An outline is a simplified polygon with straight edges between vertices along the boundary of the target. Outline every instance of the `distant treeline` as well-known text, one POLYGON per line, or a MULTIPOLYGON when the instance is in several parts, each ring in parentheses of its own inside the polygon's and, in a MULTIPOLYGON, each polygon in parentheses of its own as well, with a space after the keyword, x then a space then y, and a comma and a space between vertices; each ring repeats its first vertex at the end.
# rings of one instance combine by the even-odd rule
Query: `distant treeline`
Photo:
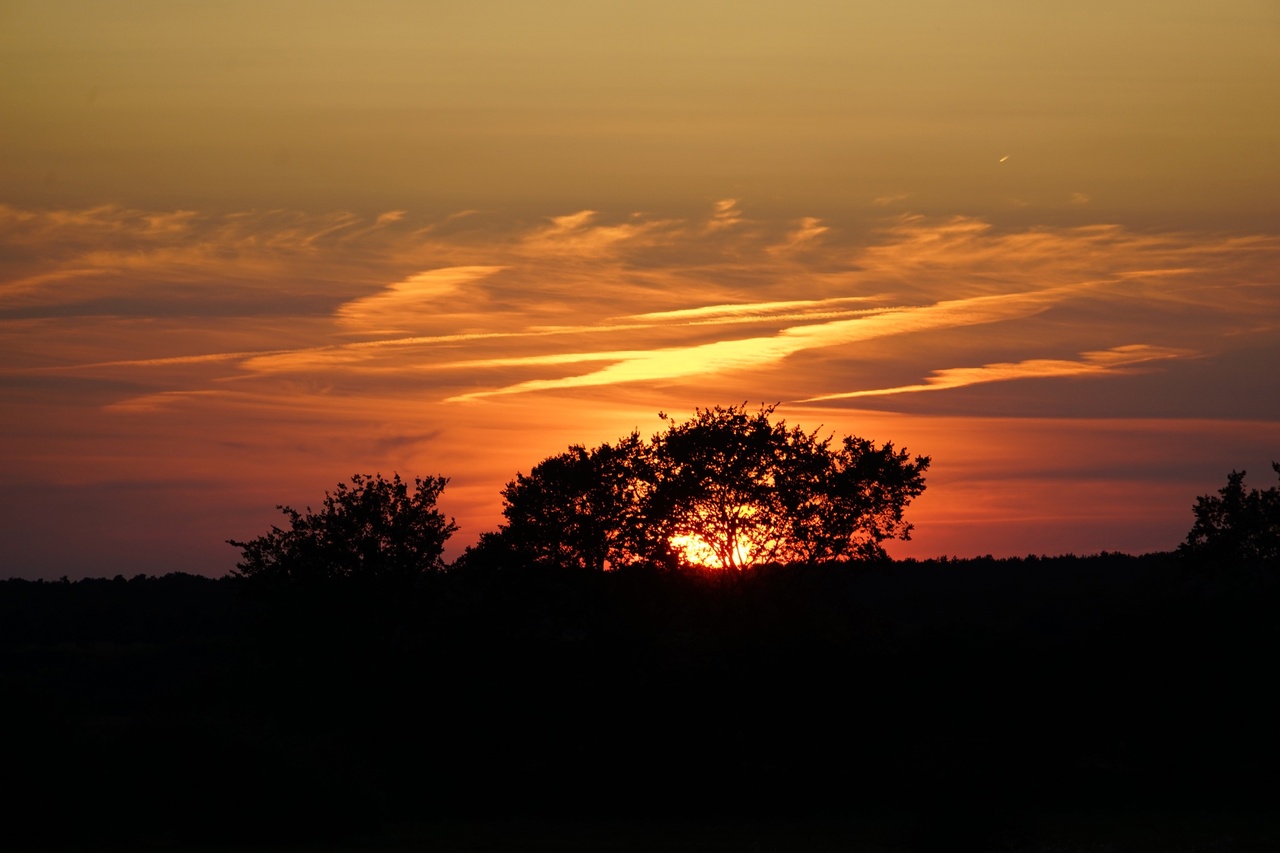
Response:
POLYGON ((903 814, 911 849, 990 847, 1024 815, 1044 810, 1269 810, 1280 793, 1280 705, 1273 682, 1280 645, 1280 585, 1269 567, 1197 562, 1183 556, 1104 554, 1086 557, 905 561, 759 568, 738 573, 635 568, 613 572, 487 565, 427 574, 395 587, 343 582, 277 587, 179 574, 71 582, 0 582, 0 723, 6 776, 19 784, 4 802, 6 836, 24 844, 278 842, 376 834, 388 826, 494 816, 625 819, 767 816, 842 819, 865 815, 903 814))

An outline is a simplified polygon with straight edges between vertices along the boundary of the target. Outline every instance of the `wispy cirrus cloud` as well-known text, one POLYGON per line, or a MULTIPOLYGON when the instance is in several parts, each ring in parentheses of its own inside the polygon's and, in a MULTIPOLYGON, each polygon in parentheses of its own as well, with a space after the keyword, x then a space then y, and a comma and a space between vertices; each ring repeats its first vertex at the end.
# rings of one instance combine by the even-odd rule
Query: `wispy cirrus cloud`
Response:
POLYGON ((784 327, 773 336, 726 340, 692 346, 633 351, 565 354, 549 359, 545 356, 507 358, 458 363, 450 366, 468 367, 521 366, 606 361, 615 363, 591 373, 554 379, 531 380, 495 389, 454 396, 447 401, 462 401, 535 391, 647 381, 668 381, 693 376, 713 376, 731 371, 773 364, 805 350, 866 342, 877 338, 988 323, 1026 316, 1045 309, 1059 293, 1054 290, 946 301, 933 305, 885 311, 851 319, 784 327))
MULTIPOLYGON (((847 319, 881 312, 886 309, 840 309, 841 305, 864 302, 877 297, 840 297, 824 300, 801 300, 714 306, 622 316, 603 323, 545 327, 535 326, 509 332, 483 332, 401 337, 291 349, 228 352, 100 362, 51 368, 61 371, 112 367, 155 367, 237 360, 242 368, 259 374, 354 367, 379 357, 380 352, 449 346, 483 341, 533 339, 559 336, 604 335, 671 327, 704 325, 727 326, 803 320, 847 319)), ((401 289, 386 303, 409 302, 410 313, 427 314, 439 313, 440 305, 433 297, 446 295, 454 288, 437 289, 440 282, 476 281, 488 274, 476 271, 502 269, 473 267, 429 271, 410 278, 428 283, 422 295, 411 288, 401 289)), ((593 357, 591 353, 549 357, 522 357, 446 363, 442 367, 476 367, 571 363, 575 361, 615 360, 624 356, 593 357)), ((366 324, 368 315, 358 309, 351 324, 356 327, 366 324)), ((382 296, 378 294, 363 300, 377 305, 382 296)), ((391 319, 402 315, 393 309, 386 310, 391 319)), ((376 329, 360 328, 362 332, 383 333, 376 329)), ((640 357, 644 351, 636 351, 630 355, 640 357)), ((343 319, 345 305, 337 313, 343 319)))
MULTIPOLYGON (((425 223, 398 209, 368 218, 345 213, 311 216, 274 212, 212 216, 105 209, 53 214, 0 209, 15 231, 0 238, 15 247, 43 244, 58 267, 0 279, 0 301, 74 321, 76 312, 143 316, 148 304, 174 335, 122 336, 123 347, 78 348, 99 358, 46 359, 42 368, 61 372, 149 370, 172 390, 198 389, 210 381, 287 381, 357 393, 357 377, 403 378, 421 392, 449 403, 584 388, 666 387, 763 381, 779 387, 776 398, 818 399, 886 387, 873 376, 878 363, 932 377, 919 386, 932 390, 973 377, 946 366, 955 356, 934 355, 940 345, 980 353, 987 342, 1027 340, 1025 359, 980 359, 984 377, 1015 364, 1051 371, 1033 351, 1048 344, 1061 351, 1068 335, 1087 353, 1118 351, 1136 338, 1169 352, 1210 351, 1211 338, 1233 329, 1246 338, 1280 322, 1280 303, 1267 260, 1280 258, 1280 241, 1272 237, 1134 233, 1115 225, 1007 230, 970 218, 891 217, 860 241, 815 218, 748 220, 739 201, 724 198, 705 217, 683 220, 636 214, 614 218, 589 210, 500 227, 480 210, 425 223), (229 306, 245 318, 232 327, 222 319, 229 306), (850 392, 850 364, 861 377, 850 392), (298 324, 272 319, 293 314, 298 324)), ((1059 365, 1060 375, 1084 375, 1084 368, 1059 365)))
POLYGON ((1192 350, 1135 344, 1115 347, 1108 350, 1082 353, 1080 359, 1033 359, 1017 362, 993 363, 975 367, 948 368, 934 371, 923 383, 885 388, 841 392, 811 397, 797 402, 806 403, 954 389, 979 384, 1026 379, 1099 376, 1127 371, 1138 365, 1168 359, 1193 357, 1198 354, 1192 350))
POLYGON ((711 320, 722 321, 745 317, 765 317, 777 315, 797 316, 798 312, 827 311, 837 305, 870 301, 878 297, 870 296, 848 296, 817 300, 793 300, 709 305, 631 315, 628 319, 643 321, 663 322, 668 321, 680 322, 694 320, 711 320))
POLYGON ((538 257, 559 257, 600 258, 607 257, 622 249, 634 249, 638 243, 646 242, 671 224, 665 221, 646 219, 634 214, 628 221, 609 224, 600 223, 598 211, 584 210, 573 214, 551 217, 550 224, 532 230, 520 240, 519 247, 524 253, 538 257))
POLYGON ((821 236, 829 232, 830 228, 822 224, 821 220, 815 217, 805 217, 800 220, 799 226, 794 230, 789 232, 782 242, 768 248, 769 253, 775 256, 784 256, 798 252, 812 249, 821 236))
POLYGON ((141 317, 183 315, 188 317, 293 313, 330 314, 337 305, 386 280, 385 276, 406 264, 422 244, 424 229, 397 216, 369 218, 345 212, 317 215, 275 211, 206 215, 190 211, 152 212, 105 205, 86 210, 24 210, 0 204, 0 317, 24 318, 92 316, 141 317))
POLYGON ((400 334, 413 329, 447 309, 445 300, 454 299, 465 286, 500 271, 502 266, 460 266, 419 272, 376 293, 344 303, 335 313, 338 322, 362 333, 379 335, 400 334))
POLYGON ((1280 254, 1280 238, 1273 235, 1223 235, 1176 232, 1135 232, 1113 223, 1063 228, 1042 227, 1006 230, 972 217, 933 219, 918 215, 904 215, 892 219, 877 230, 878 239, 861 249, 855 258, 860 271, 867 279, 897 283, 899 292, 962 293, 966 295, 1026 289, 1028 281, 1051 287, 1091 278, 1130 282, 1112 292, 1114 298, 1165 303, 1190 298, 1213 300, 1209 294, 1238 299, 1242 286, 1261 285, 1268 287, 1272 310, 1280 300, 1274 289, 1276 279, 1262 259, 1280 254))
POLYGON ((730 198, 717 201, 714 205, 714 211, 704 227, 710 232, 719 231, 737 226, 744 221, 743 212, 739 206, 737 199, 730 198))

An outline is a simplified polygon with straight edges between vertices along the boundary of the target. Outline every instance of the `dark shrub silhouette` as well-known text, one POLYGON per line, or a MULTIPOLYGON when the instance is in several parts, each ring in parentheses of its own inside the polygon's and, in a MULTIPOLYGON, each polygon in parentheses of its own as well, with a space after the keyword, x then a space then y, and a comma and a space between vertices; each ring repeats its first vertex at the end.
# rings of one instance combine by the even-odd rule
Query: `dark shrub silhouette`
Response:
POLYGON ((249 541, 228 540, 229 544, 242 549, 242 560, 236 564, 239 576, 284 581, 326 581, 346 578, 375 581, 405 580, 440 570, 444 542, 459 528, 436 508, 436 502, 448 480, 443 477, 415 478, 413 494, 397 474, 387 481, 381 474, 352 476, 351 485, 339 484, 333 493, 326 492, 322 509, 314 513, 309 506, 305 514, 285 505, 277 507, 289 518, 288 530, 274 525, 269 533, 249 541))
MULTIPOLYGON (((1198 497, 1193 508, 1196 520, 1185 541, 1179 549, 1182 554, 1203 561, 1228 564, 1280 564, 1280 489, 1274 486, 1265 490, 1251 489, 1246 491, 1244 484, 1245 471, 1232 471, 1225 486, 1217 494, 1198 497)), ((1272 463, 1273 469, 1280 475, 1280 463, 1272 463)))
POLYGON ((535 466, 528 476, 520 474, 503 490, 507 522, 498 535, 505 548, 534 562, 599 569, 641 563, 689 562, 738 570, 768 563, 821 562, 885 558, 884 539, 909 537, 911 525, 903 520, 905 506, 923 491, 928 459, 847 435, 834 447, 832 440, 770 419, 775 407, 766 405, 753 415, 740 406, 697 409, 694 418, 680 424, 660 413, 668 427, 646 444, 637 434, 590 450, 578 445, 535 466))

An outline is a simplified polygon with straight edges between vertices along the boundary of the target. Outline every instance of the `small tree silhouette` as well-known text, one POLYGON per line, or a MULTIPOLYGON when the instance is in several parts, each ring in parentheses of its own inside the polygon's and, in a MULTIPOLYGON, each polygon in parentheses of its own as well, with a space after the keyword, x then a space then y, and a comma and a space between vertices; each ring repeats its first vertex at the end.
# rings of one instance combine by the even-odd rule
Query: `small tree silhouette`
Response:
MULTIPOLYGON (((1226 564, 1263 563, 1280 566, 1280 488, 1274 487, 1265 490, 1251 489, 1246 491, 1244 484, 1245 471, 1231 471, 1225 486, 1215 495, 1204 495, 1197 498, 1194 506, 1195 522, 1178 552, 1195 559, 1226 564)), ((1272 462, 1272 468, 1280 475, 1280 463, 1272 462)))
POLYGON ((413 494, 397 474, 387 481, 381 474, 352 476, 351 485, 339 484, 334 492, 326 492, 322 509, 315 513, 308 506, 305 514, 287 506, 277 506, 289 519, 288 530, 274 525, 269 533, 249 541, 226 540, 243 551, 235 574, 247 578, 282 581, 321 581, 351 579, 379 581, 404 580, 441 569, 444 542, 459 528, 436 508, 436 502, 448 480, 442 477, 415 478, 413 494))

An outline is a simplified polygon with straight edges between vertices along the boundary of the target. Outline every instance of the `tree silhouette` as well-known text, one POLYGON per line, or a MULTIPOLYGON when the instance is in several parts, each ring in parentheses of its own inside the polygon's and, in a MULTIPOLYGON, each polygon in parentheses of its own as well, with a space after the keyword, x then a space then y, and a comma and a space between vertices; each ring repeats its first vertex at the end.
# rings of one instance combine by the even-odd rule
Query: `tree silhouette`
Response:
POLYGON ((790 542, 787 492, 790 487, 790 469, 816 469, 811 437, 796 429, 788 431, 784 423, 772 424, 767 417, 773 409, 765 408, 752 417, 738 407, 697 409, 693 418, 683 424, 661 414, 669 428, 654 437, 652 451, 655 484, 652 495, 653 516, 661 520, 668 538, 691 559, 734 569, 777 559, 790 542))
MULTIPOLYGON (((1215 495, 1204 495, 1197 498, 1193 509, 1196 521, 1178 551, 1193 558, 1222 563, 1268 563, 1280 566, 1280 488, 1274 487, 1265 490, 1251 489, 1246 491, 1244 484, 1245 471, 1232 471, 1225 486, 1215 495)), ((1272 462, 1272 468, 1280 475, 1280 463, 1272 462)))
POLYGON ((912 460, 905 450, 895 451, 892 441, 878 448, 869 440, 846 435, 838 448, 830 448, 831 438, 815 443, 813 436, 806 436, 807 449, 789 468, 782 486, 790 525, 785 559, 812 562, 853 559, 883 559, 886 555, 882 543, 888 539, 909 539, 912 525, 904 520, 905 505, 924 491, 923 474, 931 459, 919 456, 912 460))
POLYGON ((613 445, 606 444, 589 451, 581 445, 543 461, 526 476, 519 474, 504 490, 506 524, 498 536, 507 547, 536 561, 596 569, 639 562, 680 561, 737 570, 771 562, 823 562, 884 557, 883 540, 909 537, 911 526, 903 520, 904 507, 924 490, 923 474, 930 460, 849 435, 833 448, 831 439, 771 420, 774 406, 763 406, 754 415, 741 406, 696 409, 694 417, 682 424, 660 412, 668 427, 646 444, 635 433, 613 445))
POLYGON ((519 473, 503 490, 505 524, 503 534, 505 545, 535 562, 599 570, 637 560, 641 521, 636 511, 646 482, 644 445, 637 432, 612 445, 605 443, 589 451, 581 445, 571 446, 567 452, 547 458, 535 466, 528 476, 519 473))
POLYGON ((242 577, 283 581, 323 581, 339 579, 405 580, 440 569, 444 542, 459 528, 436 508, 436 502, 448 480, 442 477, 415 478, 413 494, 397 473, 389 481, 380 475, 353 475, 350 486, 341 482, 333 493, 326 492, 322 509, 315 513, 308 506, 305 514, 287 506, 277 506, 289 520, 288 530, 274 525, 269 533, 249 541, 226 540, 243 551, 236 574, 242 577))

